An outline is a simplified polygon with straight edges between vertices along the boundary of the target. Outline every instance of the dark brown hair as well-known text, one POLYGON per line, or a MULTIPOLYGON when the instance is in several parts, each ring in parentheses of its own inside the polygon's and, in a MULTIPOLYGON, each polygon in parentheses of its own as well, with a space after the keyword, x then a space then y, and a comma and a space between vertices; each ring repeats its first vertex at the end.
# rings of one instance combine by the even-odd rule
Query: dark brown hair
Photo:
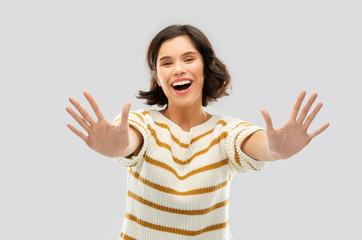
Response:
POLYGON ((190 25, 170 25, 161 31, 154 37, 149 46, 146 57, 147 63, 151 73, 150 91, 139 91, 137 98, 142 99, 146 99, 146 104, 151 105, 157 105, 161 107, 165 106, 168 107, 168 100, 161 87, 157 83, 155 78, 157 71, 157 61, 159 50, 164 41, 180 36, 188 36, 194 46, 202 56, 204 65, 204 82, 202 94, 202 104, 205 108, 210 102, 216 102, 219 97, 230 95, 226 92, 230 86, 231 78, 227 68, 216 56, 211 44, 205 35, 198 29, 190 25))

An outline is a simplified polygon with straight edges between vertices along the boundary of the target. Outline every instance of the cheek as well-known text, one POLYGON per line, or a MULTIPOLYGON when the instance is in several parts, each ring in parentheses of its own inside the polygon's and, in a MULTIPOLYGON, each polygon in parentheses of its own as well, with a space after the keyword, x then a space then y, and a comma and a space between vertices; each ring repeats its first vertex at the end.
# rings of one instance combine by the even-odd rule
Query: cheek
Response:
POLYGON ((163 70, 159 70, 157 74, 157 77, 160 82, 162 82, 166 80, 167 80, 167 75, 168 75, 167 71, 163 70))
POLYGON ((194 73, 193 74, 199 77, 203 77, 203 69, 204 71, 203 67, 204 67, 202 62, 198 62, 198 63, 193 64, 190 70, 194 73))

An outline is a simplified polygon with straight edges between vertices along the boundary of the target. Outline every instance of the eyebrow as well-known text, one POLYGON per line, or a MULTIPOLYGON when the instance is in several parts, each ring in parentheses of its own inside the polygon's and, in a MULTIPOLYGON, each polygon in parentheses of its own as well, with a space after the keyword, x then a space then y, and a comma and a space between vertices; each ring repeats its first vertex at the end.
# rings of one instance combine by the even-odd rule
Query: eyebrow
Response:
MULTIPOLYGON (((197 54, 197 53, 193 51, 189 51, 182 54, 182 56, 184 56, 190 54, 197 54)), ((165 59, 172 58, 169 56, 164 56, 160 58, 159 61, 161 61, 165 59)))

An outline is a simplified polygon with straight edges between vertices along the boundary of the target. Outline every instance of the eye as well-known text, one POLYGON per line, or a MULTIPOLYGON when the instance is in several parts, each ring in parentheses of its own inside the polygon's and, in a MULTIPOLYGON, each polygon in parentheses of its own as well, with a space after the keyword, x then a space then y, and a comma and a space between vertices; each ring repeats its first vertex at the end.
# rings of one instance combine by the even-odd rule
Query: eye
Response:
POLYGON ((164 65, 162 66, 167 65, 165 66, 170 65, 173 63, 169 62, 164 63, 161 65, 164 65))
POLYGON ((195 59, 189 58, 188 58, 184 60, 186 61, 184 62, 190 62, 194 60, 195 59))

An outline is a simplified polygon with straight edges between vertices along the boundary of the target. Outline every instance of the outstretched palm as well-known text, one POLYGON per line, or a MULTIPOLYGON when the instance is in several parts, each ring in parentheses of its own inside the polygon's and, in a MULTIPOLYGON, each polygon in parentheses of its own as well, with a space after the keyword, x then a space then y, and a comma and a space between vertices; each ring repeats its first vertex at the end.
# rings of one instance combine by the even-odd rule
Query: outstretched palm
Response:
POLYGON ((274 130, 271 118, 269 114, 265 109, 261 111, 265 120, 267 129, 267 136, 268 148, 270 153, 274 158, 279 159, 285 159, 290 157, 295 154, 301 150, 316 136, 324 131, 329 125, 329 123, 327 123, 310 134, 307 133, 309 127, 322 106, 322 103, 318 103, 312 112, 307 116, 308 112, 309 112, 312 105, 317 97, 316 93, 312 94, 308 101, 299 114, 301 105, 306 94, 306 91, 302 91, 299 96, 294 106, 291 114, 289 118, 285 124, 281 127, 274 130))
POLYGON ((93 119, 87 111, 82 107, 78 101, 73 98, 69 98, 70 101, 82 116, 81 118, 72 108, 68 107, 66 109, 71 116, 79 123, 88 134, 87 136, 70 124, 67 124, 70 130, 83 139, 90 148, 97 152, 110 157, 114 157, 122 154, 129 144, 128 126, 128 116, 130 108, 130 103, 126 103, 123 108, 121 122, 117 124, 113 124, 108 121, 93 98, 90 93, 85 91, 84 95, 90 104, 97 117, 97 121, 93 119))

